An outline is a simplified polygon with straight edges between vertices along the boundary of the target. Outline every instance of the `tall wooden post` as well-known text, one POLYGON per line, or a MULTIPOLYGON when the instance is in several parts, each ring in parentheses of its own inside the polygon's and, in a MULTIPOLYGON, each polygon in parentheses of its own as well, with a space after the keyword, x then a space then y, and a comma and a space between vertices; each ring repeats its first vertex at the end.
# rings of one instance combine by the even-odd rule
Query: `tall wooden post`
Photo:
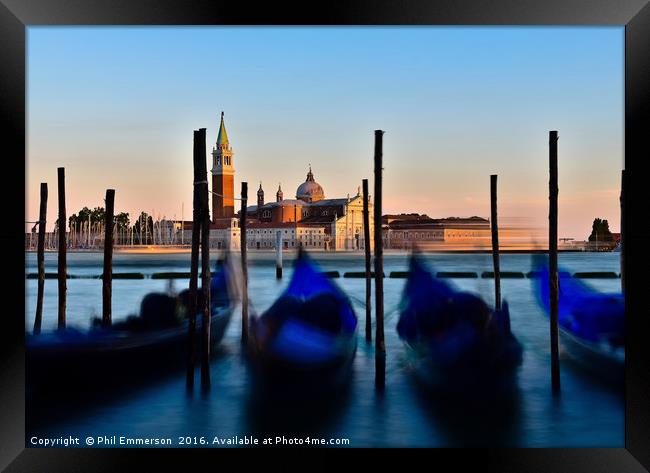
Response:
POLYGON ((559 294, 558 261, 557 243, 558 239, 558 168, 557 147, 558 135, 557 131, 549 131, 549 165, 550 169, 549 192, 549 274, 550 300, 550 327, 552 388, 554 392, 559 392, 560 386, 559 349, 558 332, 558 314, 559 294))
POLYGON ((365 337, 367 342, 372 342, 371 325, 371 259, 370 242, 369 207, 368 184, 368 179, 362 179, 363 197, 363 216, 364 238, 365 263, 366 297, 365 296, 366 304, 365 337))
POLYGON ((248 318, 248 292, 247 288, 248 282, 247 257, 247 232, 246 228, 247 212, 247 182, 241 182, 241 201, 240 224, 240 247, 241 253, 242 275, 242 334, 241 341, 245 346, 248 342, 249 329, 248 318))
POLYGON ((38 285, 37 302, 33 334, 39 334, 41 330, 44 286, 45 271, 44 258, 45 232, 46 228, 46 220, 48 193, 48 188, 47 183, 41 183, 40 192, 39 230, 38 236, 37 251, 38 279, 38 285))
POLYGON ((501 307, 500 269, 499 252, 498 227, 497 216, 497 175, 491 175, 490 178, 491 200, 491 226, 492 248, 494 272, 495 294, 495 309, 500 311, 501 307))
MULTIPOLYGON (((205 161, 205 155, 201 159, 200 146, 200 131, 194 129, 193 142, 193 167, 194 171, 193 192, 193 215, 191 249, 191 260, 188 309, 188 358, 186 382, 187 388, 190 389, 194 387, 194 370, 196 355, 196 329, 198 270, 199 258, 200 225, 201 219, 201 200, 199 184, 202 178, 201 172, 201 161, 205 161)), ((142 225, 140 225, 140 234, 142 234, 142 225)))
POLYGON ((281 279, 283 271, 282 250, 283 252, 282 245, 282 232, 277 230, 276 235, 276 242, 275 246, 276 254, 276 279, 281 279))
POLYGON ((199 142, 198 146, 199 160, 200 184, 197 186, 200 194, 201 204, 201 249, 203 301, 202 312, 201 377, 201 384, 204 389, 210 387, 210 377, 209 364, 210 360, 211 316, 210 283, 209 240, 210 221, 208 187, 206 161, 206 129, 202 127, 199 131, 199 142))
POLYGON ((112 266, 113 244, 114 208, 115 189, 107 189, 106 194, 105 203, 106 207, 105 212, 105 227, 104 250, 103 285, 103 297, 102 324, 109 327, 112 323, 112 266))
POLYGON ((384 323, 383 286, 383 252, 382 229, 382 169, 383 145, 382 140, 384 131, 375 129, 374 178, 375 176, 374 191, 374 249, 375 257, 374 261, 375 279, 376 335, 375 359, 376 363, 376 387, 383 389, 385 382, 385 356, 384 323))
POLYGON ((625 227, 625 170, 622 170, 621 175, 621 182, 620 205, 620 263, 621 285, 622 292, 625 292, 625 267, 624 263, 625 249, 625 245, 624 243, 626 234, 625 227))
POLYGON ((57 168, 58 178, 58 264, 58 330, 64 330, 66 326, 66 292, 67 288, 66 283, 67 268, 66 259, 66 226, 65 189, 65 171, 63 167, 57 168))

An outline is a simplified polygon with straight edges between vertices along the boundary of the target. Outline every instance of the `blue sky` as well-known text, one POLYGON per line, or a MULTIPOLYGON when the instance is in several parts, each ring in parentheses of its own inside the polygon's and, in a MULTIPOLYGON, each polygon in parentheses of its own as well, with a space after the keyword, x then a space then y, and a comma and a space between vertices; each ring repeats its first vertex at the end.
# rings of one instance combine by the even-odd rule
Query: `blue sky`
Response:
MULTIPOLYGON (((284 27, 29 27, 28 32, 28 109, 27 220, 37 219, 39 182, 47 181, 54 193, 57 166, 66 166, 69 215, 84 205, 101 205, 106 188, 116 188, 116 209, 136 213, 138 209, 180 219, 183 201, 186 219, 191 217, 192 129, 207 127, 208 149, 215 143, 221 109, 225 112, 228 134, 235 153, 235 189, 243 179, 256 188, 261 179, 268 199, 272 199, 280 181, 286 198, 292 197, 311 163, 316 178, 329 198, 354 194, 364 177, 372 181, 373 129, 384 129, 385 212, 420 212, 435 216, 489 215, 489 174, 499 174, 499 211, 504 219, 524 218, 536 225, 545 225, 548 212, 548 130, 559 130, 560 236, 586 238, 594 217, 608 218, 612 230, 619 230, 619 182, 623 165, 624 31, 622 27, 349 27, 288 28, 284 27)), ((53 198, 47 212, 57 211, 53 198)))

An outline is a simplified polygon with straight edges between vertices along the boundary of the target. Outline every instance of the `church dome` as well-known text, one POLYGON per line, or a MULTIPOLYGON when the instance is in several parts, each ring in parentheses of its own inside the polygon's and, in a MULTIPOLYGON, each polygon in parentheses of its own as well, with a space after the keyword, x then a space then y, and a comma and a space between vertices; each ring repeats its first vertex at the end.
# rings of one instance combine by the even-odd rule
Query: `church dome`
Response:
POLYGON ((321 186, 314 179, 312 171, 310 166, 306 181, 299 186, 296 192, 296 198, 302 200, 306 202, 315 202, 324 199, 324 192, 321 186))

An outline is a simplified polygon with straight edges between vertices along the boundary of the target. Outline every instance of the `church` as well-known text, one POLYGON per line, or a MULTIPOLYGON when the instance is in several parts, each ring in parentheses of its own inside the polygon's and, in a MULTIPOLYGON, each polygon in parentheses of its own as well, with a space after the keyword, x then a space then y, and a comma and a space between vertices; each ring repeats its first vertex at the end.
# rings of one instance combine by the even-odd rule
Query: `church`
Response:
MULTIPOLYGON (((365 250, 363 223, 363 198, 359 187, 354 197, 326 198, 324 188, 316 181, 310 164, 305 181, 297 186, 295 199, 285 199, 280 184, 275 194, 275 200, 267 202, 261 181, 257 193, 256 205, 247 206, 247 247, 251 249, 274 250, 279 232, 283 248, 290 249, 302 246, 307 249, 317 249, 330 251, 345 250, 365 250)), ((212 221, 210 233, 210 246, 214 248, 240 249, 239 212, 235 213, 234 174, 234 153, 228 140, 222 111, 217 141, 212 150, 212 221)), ((374 230, 372 203, 368 202, 370 235, 374 230)), ((372 237, 369 243, 372 249, 372 237)))

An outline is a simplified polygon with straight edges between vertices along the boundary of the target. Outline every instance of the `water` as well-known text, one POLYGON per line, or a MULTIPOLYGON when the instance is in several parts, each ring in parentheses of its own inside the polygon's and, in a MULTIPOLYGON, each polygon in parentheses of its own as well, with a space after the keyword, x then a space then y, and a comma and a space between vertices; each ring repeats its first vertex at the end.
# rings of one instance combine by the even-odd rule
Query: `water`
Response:
MULTIPOLYGON (((212 389, 207 393, 186 394, 184 371, 135 390, 86 404, 74 412, 57 415, 54 404, 47 419, 29 420, 28 435, 53 436, 94 436, 170 437, 176 446, 179 436, 203 436, 211 442, 214 437, 286 435, 349 439, 350 447, 379 446, 443 447, 448 446, 589 447, 624 447, 624 404, 620 389, 596 382, 562 357, 562 392, 559 398, 551 396, 549 332, 547 320, 535 301, 532 279, 503 279, 502 296, 510 305, 512 330, 525 347, 524 360, 518 375, 516 396, 501 404, 484 405, 475 409, 441 398, 417 385, 406 366, 403 346, 396 333, 397 309, 405 279, 385 278, 386 388, 382 394, 374 389, 374 349, 363 340, 365 280, 340 278, 334 280, 352 297, 359 320, 359 343, 349 388, 328 405, 298 406, 264 406, 260 409, 273 411, 275 421, 263 424, 259 407, 251 404, 251 377, 240 349, 241 311, 238 307, 211 368, 212 389)), ((291 255, 285 255, 285 278, 276 281, 273 254, 250 254, 249 285, 251 311, 261 313, 276 299, 291 277, 291 255)), ((69 279, 68 283, 67 324, 87 328, 91 317, 101 315, 101 279, 69 279)), ((113 280, 113 317, 115 321, 137 312, 144 294, 168 289, 168 280, 113 280)), ((136 255, 115 254, 114 272, 189 271, 189 254, 136 255)), ((559 266, 570 271, 620 271, 619 253, 560 253, 559 266)), ((492 260, 490 254, 435 254, 424 256, 438 271, 492 271, 492 260)), ((363 271, 363 254, 312 254, 324 270, 363 271)), ((74 253, 68 255, 68 273, 75 275, 97 275, 102 273, 102 254, 74 253)), ((57 281, 45 280, 43 331, 56 328, 57 281)), ((493 279, 451 279, 457 287, 480 294, 493 305, 493 279)), ((531 255, 505 254, 501 256, 501 271, 530 271, 531 255)), ((26 280, 26 330, 32 329, 35 306, 36 280, 26 280)), ((385 254, 385 273, 407 270, 407 255, 385 254)), ((600 291, 620 291, 620 279, 586 280, 600 291)), ((46 254, 46 272, 56 272, 56 254, 46 254)), ((35 254, 26 255, 27 272, 36 272, 35 254)), ((175 280, 176 289, 187 287, 187 280, 175 280)))

